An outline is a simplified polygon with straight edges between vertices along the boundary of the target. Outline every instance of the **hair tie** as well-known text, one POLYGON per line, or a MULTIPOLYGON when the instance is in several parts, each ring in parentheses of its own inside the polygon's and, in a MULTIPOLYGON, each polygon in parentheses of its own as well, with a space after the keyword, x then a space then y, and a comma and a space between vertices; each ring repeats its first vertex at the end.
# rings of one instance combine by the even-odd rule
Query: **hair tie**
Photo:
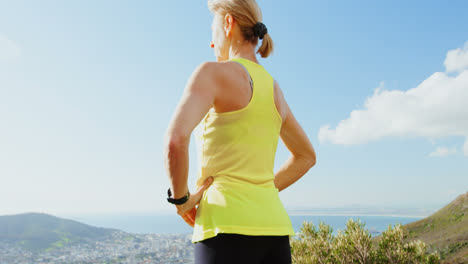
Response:
POLYGON ((254 25, 253 29, 254 35, 260 38, 261 39, 263 39, 264 35, 268 33, 266 26, 261 22, 258 22, 254 25))

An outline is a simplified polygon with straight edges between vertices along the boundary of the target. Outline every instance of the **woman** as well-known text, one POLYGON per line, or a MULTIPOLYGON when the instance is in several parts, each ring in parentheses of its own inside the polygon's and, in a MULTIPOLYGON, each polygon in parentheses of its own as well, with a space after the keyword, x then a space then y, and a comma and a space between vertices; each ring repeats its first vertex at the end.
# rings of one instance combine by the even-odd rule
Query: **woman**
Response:
POLYGON ((291 263, 289 236, 295 235, 290 219, 282 204, 278 193, 298 180, 316 163, 315 150, 304 131, 293 115, 278 84, 256 58, 255 49, 260 39, 263 43, 257 52, 265 59, 273 50, 273 43, 265 25, 261 21, 261 12, 255 0, 218 0, 208 2, 209 9, 214 15, 210 47, 214 49, 217 62, 205 62, 198 66, 189 79, 181 100, 169 125, 165 138, 165 163, 172 185, 168 190, 168 201, 175 204, 178 213, 194 230, 192 241, 195 245, 195 264, 224 263, 291 263), (196 129, 199 146, 199 168, 196 193, 190 194, 187 184, 188 170, 188 149, 191 133, 196 129), (275 175, 273 171, 276 148, 280 136, 292 155, 275 175))

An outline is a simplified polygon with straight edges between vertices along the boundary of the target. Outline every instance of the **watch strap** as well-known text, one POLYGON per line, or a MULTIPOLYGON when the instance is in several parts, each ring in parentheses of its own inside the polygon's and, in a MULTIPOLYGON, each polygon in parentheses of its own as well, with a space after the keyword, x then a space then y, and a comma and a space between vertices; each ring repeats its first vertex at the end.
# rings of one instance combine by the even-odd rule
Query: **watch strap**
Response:
POLYGON ((170 203, 179 205, 184 203, 188 200, 190 196, 190 192, 188 191, 186 195, 184 197, 177 199, 172 198, 171 196, 172 196, 171 190, 172 189, 168 188, 168 196, 167 201, 170 203))

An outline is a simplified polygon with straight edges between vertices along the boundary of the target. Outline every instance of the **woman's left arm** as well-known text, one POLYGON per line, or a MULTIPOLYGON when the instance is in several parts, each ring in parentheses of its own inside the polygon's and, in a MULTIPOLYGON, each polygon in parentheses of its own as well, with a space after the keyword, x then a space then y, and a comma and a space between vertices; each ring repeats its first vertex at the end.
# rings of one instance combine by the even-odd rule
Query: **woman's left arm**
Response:
MULTIPOLYGON (((204 62, 197 67, 189 78, 180 101, 170 122, 164 138, 164 162, 172 187, 172 197, 176 199, 183 197, 189 189, 187 181, 189 161, 188 153, 190 138, 192 132, 213 105, 217 94, 216 75, 216 70, 217 66, 215 62, 204 62)), ((208 187, 211 182, 206 182, 196 193, 192 194, 187 202, 181 205, 176 205, 178 214, 184 217, 192 209, 199 203, 204 191, 208 187)), ((194 219, 187 219, 193 222, 194 219)))

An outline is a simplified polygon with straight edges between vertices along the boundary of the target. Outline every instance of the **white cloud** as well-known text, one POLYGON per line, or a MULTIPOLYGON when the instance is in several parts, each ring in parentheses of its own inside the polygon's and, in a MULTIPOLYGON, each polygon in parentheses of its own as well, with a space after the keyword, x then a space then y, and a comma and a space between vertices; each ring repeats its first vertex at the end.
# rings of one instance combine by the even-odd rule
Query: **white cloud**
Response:
POLYGON ((446 66, 448 71, 458 70, 454 77, 442 72, 436 72, 417 86, 406 91, 396 90, 385 90, 383 81, 375 90, 373 94, 365 100, 364 109, 353 110, 348 118, 341 121, 334 130, 329 124, 321 126, 318 135, 320 142, 328 142, 347 145, 360 144, 386 137, 418 136, 430 139, 452 136, 460 136, 465 137, 464 154, 468 157, 468 69, 464 69, 468 51, 468 44, 462 49, 451 50, 447 53, 446 66))
POLYGON ((5 36, 1 34, 0 35, 0 62, 4 61, 8 61, 16 58, 20 56, 21 52, 19 47, 12 41, 5 36))
POLYGON ((438 147, 437 149, 429 154, 430 157, 442 157, 457 153, 456 152, 456 147, 451 148, 443 147, 438 147))
POLYGON ((456 72, 461 71, 467 68, 468 68, 468 41, 467 41, 464 46, 463 48, 459 48, 454 50, 450 50, 447 54, 444 64, 447 72, 456 72))

